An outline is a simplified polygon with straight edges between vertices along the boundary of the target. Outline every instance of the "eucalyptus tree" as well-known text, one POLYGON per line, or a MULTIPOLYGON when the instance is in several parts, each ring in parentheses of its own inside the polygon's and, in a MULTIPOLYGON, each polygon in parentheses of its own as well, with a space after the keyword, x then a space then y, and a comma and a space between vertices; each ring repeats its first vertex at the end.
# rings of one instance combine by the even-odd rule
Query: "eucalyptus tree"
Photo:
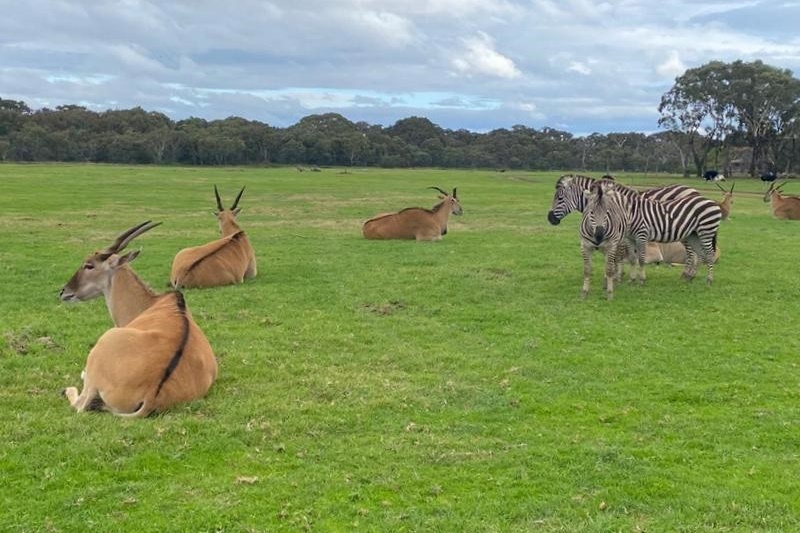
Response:
POLYGON ((794 78, 790 70, 773 67, 758 61, 747 63, 736 61, 730 65, 730 101, 738 119, 738 127, 752 151, 749 173, 752 177, 759 170, 773 170, 775 166, 775 156, 779 149, 780 140, 791 134, 795 130, 800 110, 800 80, 794 78))
POLYGON ((795 124, 800 106, 800 81, 793 77, 791 71, 770 66, 758 61, 748 63, 739 60, 732 63, 713 61, 702 66, 688 70, 676 79, 675 84, 661 99, 659 125, 671 131, 682 132, 688 136, 689 147, 699 176, 704 170, 709 152, 720 145, 724 148, 729 140, 740 137, 751 150, 749 173, 752 177, 760 169, 773 168, 779 143, 795 124))
POLYGON ((726 64, 719 61, 713 61, 700 67, 688 70, 677 78, 672 88, 663 95, 658 109, 661 114, 659 125, 669 130, 686 134, 689 148, 694 163, 697 177, 703 174, 706 164, 708 155, 712 148, 720 142, 731 129, 734 117, 727 93, 729 88, 726 64))

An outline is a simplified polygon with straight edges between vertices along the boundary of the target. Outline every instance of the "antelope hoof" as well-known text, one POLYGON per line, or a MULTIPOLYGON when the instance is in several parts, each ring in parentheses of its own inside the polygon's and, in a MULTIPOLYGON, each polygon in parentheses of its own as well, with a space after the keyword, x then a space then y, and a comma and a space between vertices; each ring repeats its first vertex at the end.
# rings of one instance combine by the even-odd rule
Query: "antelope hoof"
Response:
POLYGON ((607 292, 606 295, 607 300, 613 300, 614 294, 613 292, 607 292))
POLYGON ((71 405, 75 405, 74 404, 78 396, 78 391, 76 387, 68 387, 62 390, 62 395, 67 398, 71 405))
POLYGON ((584 300, 587 298, 588 294, 588 290, 582 290, 581 293, 581 299, 584 300))

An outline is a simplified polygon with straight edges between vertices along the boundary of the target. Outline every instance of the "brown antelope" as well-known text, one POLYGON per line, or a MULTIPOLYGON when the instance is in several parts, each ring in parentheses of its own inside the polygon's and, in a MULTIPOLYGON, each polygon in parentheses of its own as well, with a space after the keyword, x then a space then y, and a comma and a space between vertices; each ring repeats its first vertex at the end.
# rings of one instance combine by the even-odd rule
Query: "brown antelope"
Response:
POLYGON ((237 207, 244 190, 243 186, 230 209, 224 209, 216 185, 214 189, 218 210, 214 213, 217 217, 222 238, 213 241, 201 246, 186 248, 178 252, 173 260, 170 279, 172 286, 176 288, 195 288, 212 287, 238 283, 256 276, 257 271, 255 254, 246 233, 237 225, 236 218, 241 209, 237 207))
POLYGON ((783 196, 779 190, 789 182, 784 182, 776 187, 773 181, 770 185, 763 198, 764 202, 770 202, 774 217, 779 219, 800 220, 800 198, 793 196, 783 196))
POLYGON ((368 220, 363 224, 362 231, 364 237, 368 239, 406 239, 427 240, 440 240, 447 232, 447 225, 450 214, 463 215, 463 210, 458 199, 456 187, 451 194, 438 187, 428 187, 441 193, 439 199, 443 200, 431 209, 415 207, 404 209, 398 212, 380 214, 368 220))
POLYGON ((158 225, 148 221, 122 233, 110 247, 89 255, 60 292, 61 300, 68 302, 84 301, 103 295, 115 325, 99 338, 89 353, 82 376, 83 388, 79 395, 77 387, 68 387, 62 392, 78 412, 89 410, 107 410, 117 415, 128 417, 143 417, 176 404, 195 400, 205 395, 215 380, 217 373, 217 363, 208 340, 193 320, 181 293, 175 290, 158 295, 144 283, 128 265, 139 255, 138 251, 120 254, 131 240, 158 225))
MULTIPOLYGON (((647 242, 645 252, 645 263, 667 264, 675 266, 680 265, 685 265, 687 258, 686 248, 683 243, 679 242, 662 243, 652 242, 647 242)), ((714 264, 718 261, 721 254, 720 247, 716 245, 714 255, 714 264)))
POLYGON ((720 185, 716 181, 714 182, 717 186, 723 193, 723 199, 717 202, 720 207, 722 214, 722 221, 728 218, 730 213, 733 200, 733 192, 735 185, 735 183, 731 185, 730 190, 727 190, 720 185))

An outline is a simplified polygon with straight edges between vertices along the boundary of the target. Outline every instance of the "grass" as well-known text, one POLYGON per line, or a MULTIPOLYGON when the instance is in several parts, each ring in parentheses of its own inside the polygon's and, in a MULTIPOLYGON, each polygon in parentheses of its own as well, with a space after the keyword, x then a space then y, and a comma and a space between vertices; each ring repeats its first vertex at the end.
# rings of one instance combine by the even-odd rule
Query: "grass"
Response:
MULTIPOLYGON (((649 267, 646 287, 620 285, 612 302, 601 291, 601 259, 596 259, 592 291, 585 302, 579 298, 582 274, 576 214, 554 228, 545 222, 557 173, 415 170, 297 171, 293 169, 226 168, 220 169, 63 165, 1 165, 0 266, 3 283, 0 333, 1 531, 500 531, 787 531, 800 529, 800 373, 795 325, 800 309, 796 284, 798 222, 775 220, 760 197, 761 182, 738 182, 731 220, 723 223, 714 285, 681 282, 679 268, 649 267), (119 232, 148 218, 164 223, 130 245, 143 249, 133 268, 157 289, 165 286, 172 257, 180 248, 216 238, 212 184, 217 184, 227 205, 245 184, 240 221, 257 249, 259 276, 243 285, 186 292, 187 303, 220 359, 220 376, 207 398, 143 420, 122 420, 106 414, 75 414, 59 393, 65 386, 76 385, 90 346, 111 324, 103 302, 61 305, 56 294, 90 251, 108 245, 119 232), (365 241, 359 224, 374 213, 436 202, 429 185, 458 188, 465 215, 451 220, 449 234, 439 243, 365 241)), ((638 185, 667 184, 675 177, 620 176, 621 181, 638 185)), ((713 198, 722 193, 698 183, 713 198)))

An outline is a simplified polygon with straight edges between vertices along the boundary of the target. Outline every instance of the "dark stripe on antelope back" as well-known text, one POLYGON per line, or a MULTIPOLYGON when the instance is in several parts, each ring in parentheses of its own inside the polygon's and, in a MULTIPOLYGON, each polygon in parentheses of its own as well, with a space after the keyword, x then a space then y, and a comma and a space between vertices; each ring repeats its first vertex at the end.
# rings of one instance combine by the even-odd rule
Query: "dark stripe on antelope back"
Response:
POLYGON ((185 272, 184 277, 190 272, 199 264, 203 261, 219 253, 233 242, 238 242, 244 235, 244 231, 240 231, 230 236, 227 242, 209 254, 198 259, 191 264, 185 272))
POLYGON ((184 298, 181 292, 175 290, 176 302, 177 306, 182 319, 183 333, 180 343, 169 362, 165 370, 161 380, 158 385, 155 395, 156 398, 165 383, 173 373, 183 355, 185 347, 188 341, 189 333, 189 320, 186 314, 186 307, 184 298))

